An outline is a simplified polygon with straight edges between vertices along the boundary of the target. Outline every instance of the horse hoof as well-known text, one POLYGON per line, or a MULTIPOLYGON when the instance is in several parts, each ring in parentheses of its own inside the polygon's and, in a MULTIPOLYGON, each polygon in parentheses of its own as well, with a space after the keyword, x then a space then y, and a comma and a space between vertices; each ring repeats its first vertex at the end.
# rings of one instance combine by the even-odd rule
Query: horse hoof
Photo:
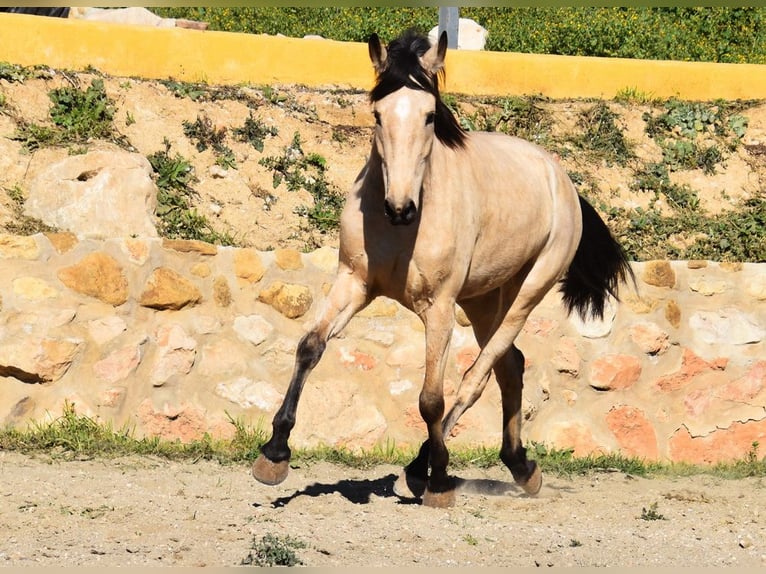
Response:
POLYGON ((454 489, 450 489, 442 492, 434 492, 428 489, 424 493, 422 502, 424 506, 435 508, 444 508, 453 507, 456 502, 456 494, 454 489))
POLYGON ((289 460, 280 461, 275 463, 271 461, 262 454, 261 454, 252 466, 252 473, 255 479, 264 484, 272 486, 279 484, 284 481, 288 474, 289 470, 289 460))
POLYGON ((542 485, 542 474, 538 465, 533 461, 527 461, 527 468, 529 472, 525 480, 517 480, 517 482, 528 495, 533 496, 539 493, 542 485))
POLYGON ((409 473, 402 471, 394 484, 393 490, 396 495, 403 498, 421 498, 426 490, 426 481, 409 473))

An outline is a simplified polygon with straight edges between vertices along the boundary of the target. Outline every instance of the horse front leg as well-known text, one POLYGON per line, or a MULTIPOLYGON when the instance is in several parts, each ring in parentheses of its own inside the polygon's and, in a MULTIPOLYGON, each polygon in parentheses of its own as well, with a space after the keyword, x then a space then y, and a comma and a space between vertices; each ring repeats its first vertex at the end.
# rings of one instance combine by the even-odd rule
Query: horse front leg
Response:
POLYGON ((447 353, 454 323, 454 300, 436 301, 422 315, 425 324, 426 336, 426 354, 424 383, 419 398, 419 410, 428 430, 427 451, 431 471, 423 497, 423 504, 427 506, 440 507, 452 506, 455 502, 454 482, 447 474, 449 455, 445 442, 442 427, 442 419, 445 408, 443 382, 447 353))
POLYGON ((260 482, 269 485, 279 484, 288 476, 291 451, 288 445, 289 436, 295 424, 297 407, 307 377, 322 357, 328 340, 339 332, 357 312, 369 302, 367 290, 363 282, 349 270, 341 269, 328 295, 324 308, 315 324, 303 337, 297 347, 294 370, 286 393, 282 403, 272 420, 272 437, 262 446, 260 455, 253 465, 252 474, 260 482))

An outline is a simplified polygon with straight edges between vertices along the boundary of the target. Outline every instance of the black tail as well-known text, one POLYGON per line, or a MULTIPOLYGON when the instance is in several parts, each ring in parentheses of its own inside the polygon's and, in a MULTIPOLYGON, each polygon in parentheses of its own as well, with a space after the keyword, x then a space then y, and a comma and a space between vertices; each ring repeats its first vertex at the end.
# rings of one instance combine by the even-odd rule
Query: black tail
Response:
POLYGON ((617 298, 618 284, 625 281, 629 278, 635 282, 634 275, 624 250, 614 238, 606 225, 595 210, 582 196, 579 197, 582 216, 582 236, 574 257, 561 283, 562 298, 568 312, 576 311, 585 320, 588 316, 602 318, 607 295, 617 298))

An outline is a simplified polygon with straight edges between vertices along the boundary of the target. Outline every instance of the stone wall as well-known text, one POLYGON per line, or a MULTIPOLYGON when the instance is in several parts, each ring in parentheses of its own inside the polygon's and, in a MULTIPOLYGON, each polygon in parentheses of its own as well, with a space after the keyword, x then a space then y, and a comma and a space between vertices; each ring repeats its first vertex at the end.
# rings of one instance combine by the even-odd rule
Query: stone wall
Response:
MULTIPOLYGON (((0 423, 18 426, 59 416, 67 402, 79 413, 135 429, 137 436, 153 435, 188 440, 206 433, 225 438, 233 433, 232 419, 269 429, 271 416, 279 404, 292 370, 294 347, 328 290, 336 265, 337 251, 327 247, 308 254, 283 249, 271 252, 214 246, 198 242, 151 239, 78 240, 71 234, 40 234, 29 237, 0 235, 0 423)), ((746 456, 755 440, 766 445, 766 270, 765 264, 722 264, 700 261, 634 263, 638 291, 624 290, 623 301, 609 308, 604 321, 583 323, 565 316, 554 292, 534 311, 517 343, 527 357, 524 399, 524 439, 559 448, 572 447, 576 454, 615 452, 652 459, 711 463, 746 456)), ((425 432, 416 407, 424 365, 423 327, 417 318, 394 302, 380 298, 352 321, 340 338, 330 341, 324 358, 307 382, 292 439, 295 445, 323 444, 369 447, 377 443, 419 444, 425 432)), ((491 383, 478 403, 462 419, 451 438, 454 443, 497 445, 500 439, 499 391, 491 383)), ((479 349, 459 310, 444 386, 450 396, 479 349)))

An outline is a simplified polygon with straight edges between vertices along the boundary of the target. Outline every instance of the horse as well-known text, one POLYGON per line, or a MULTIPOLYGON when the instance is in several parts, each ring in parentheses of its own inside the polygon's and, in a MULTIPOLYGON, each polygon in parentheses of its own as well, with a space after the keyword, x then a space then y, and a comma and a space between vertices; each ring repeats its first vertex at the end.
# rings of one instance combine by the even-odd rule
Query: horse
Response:
POLYGON ((465 131, 440 97, 439 82, 443 81, 447 39, 446 31, 433 46, 424 35, 409 30, 384 47, 376 33, 369 38, 368 49, 376 80, 369 94, 375 125, 369 157, 350 190, 340 218, 339 260, 336 278, 317 317, 297 345, 294 370, 282 404, 273 417, 272 433, 252 467, 253 476, 262 483, 275 486, 287 477, 291 452, 288 443, 305 380, 322 356, 328 340, 338 334, 352 317, 378 296, 390 297, 415 313, 425 325, 425 372, 418 405, 427 429, 427 439, 396 481, 395 494, 420 499, 425 506, 444 507, 455 505, 455 480, 447 474, 449 455, 445 440, 463 413, 480 397, 493 371, 502 395, 502 443, 499 456, 523 491, 534 496, 541 489, 542 475, 537 463, 528 459, 521 440, 521 403, 525 357, 514 343, 531 311, 555 285, 560 284, 562 302, 568 313, 577 312, 582 318, 602 317, 607 298, 617 298, 618 285, 634 275, 624 252, 594 208, 580 195, 556 158, 533 143, 501 133, 465 131), (443 381, 447 353, 454 325, 456 303, 465 311, 481 350, 463 376, 454 401, 446 417, 443 381))

